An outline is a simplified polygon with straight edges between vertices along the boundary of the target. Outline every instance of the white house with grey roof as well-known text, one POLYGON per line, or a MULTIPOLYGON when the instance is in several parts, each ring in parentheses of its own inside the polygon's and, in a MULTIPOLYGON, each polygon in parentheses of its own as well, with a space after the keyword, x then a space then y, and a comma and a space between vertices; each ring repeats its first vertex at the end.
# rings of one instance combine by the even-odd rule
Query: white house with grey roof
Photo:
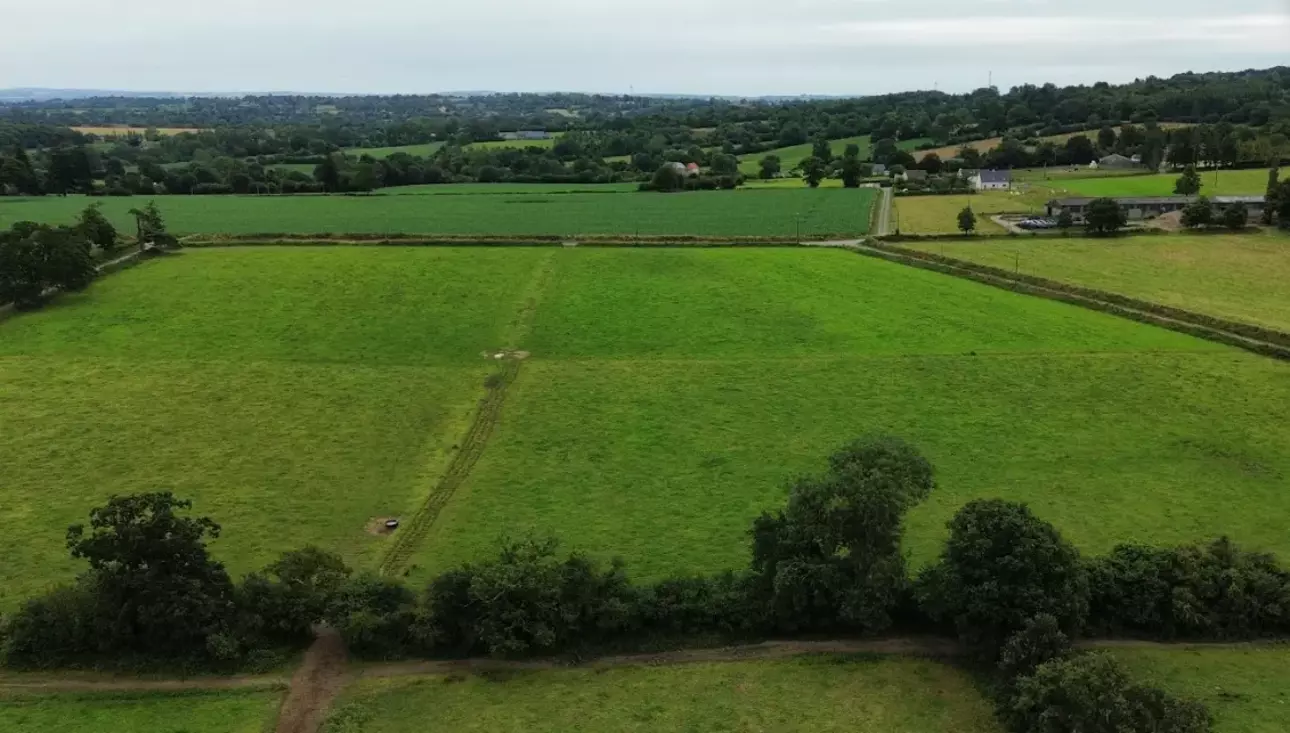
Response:
POLYGON ((977 191, 1000 190, 1011 190, 1011 170, 979 170, 969 180, 973 189, 977 191))

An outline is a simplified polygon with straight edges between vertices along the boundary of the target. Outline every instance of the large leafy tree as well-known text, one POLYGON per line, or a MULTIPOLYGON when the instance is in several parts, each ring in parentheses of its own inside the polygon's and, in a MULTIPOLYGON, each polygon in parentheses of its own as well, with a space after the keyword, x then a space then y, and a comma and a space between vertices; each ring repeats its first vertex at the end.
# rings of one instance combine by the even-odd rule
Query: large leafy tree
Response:
POLYGON ((825 161, 815 156, 810 156, 802 161, 800 167, 803 174, 803 178, 810 188, 818 188, 827 173, 827 169, 825 161))
POLYGON ((773 626, 786 630, 846 628, 880 631, 891 626, 891 614, 907 586, 905 562, 900 549, 903 517, 908 510, 925 499, 934 488, 933 468, 913 446, 894 438, 877 437, 858 440, 831 455, 825 475, 800 479, 792 486, 787 507, 774 514, 763 514, 753 525, 753 570, 757 577, 757 588, 773 626))
POLYGON ((90 243, 99 247, 105 251, 110 251, 116 248, 118 241, 118 236, 115 227, 102 212, 101 205, 96 203, 83 210, 75 227, 78 233, 90 243))
POLYGON ((759 166, 759 178, 764 179, 772 179, 779 175, 781 171, 781 159, 777 156, 773 155, 769 155, 761 159, 759 166))
POLYGON ((1085 213, 1085 225, 1088 232, 1094 236, 1112 236, 1127 225, 1127 216, 1117 201, 1111 198, 1101 198, 1090 202, 1085 213))
POLYGON ((224 633, 233 608, 233 586, 222 564, 209 557, 206 541, 219 536, 220 526, 209 518, 184 516, 182 512, 191 508, 191 502, 177 499, 169 491, 111 498, 106 505, 91 510, 89 526, 73 525, 68 529, 67 543, 73 557, 87 561, 91 569, 85 580, 93 586, 95 597, 93 623, 100 651, 182 657, 203 655, 214 636, 224 633))
POLYGON ((54 288, 71 291, 81 291, 92 282, 96 273, 88 241, 78 232, 68 227, 54 227, 27 222, 19 222, 6 232, 0 232, 0 303, 13 302, 18 308, 30 308, 38 305, 47 290, 54 288))
POLYGON ((949 523, 950 537, 938 563, 920 577, 919 592, 932 617, 954 626, 964 642, 990 657, 1012 633, 1022 629, 1028 620, 1043 613, 1054 617, 1064 631, 1075 632, 1083 626, 1088 612, 1089 595, 1088 582, 1078 552, 1048 523, 1034 516, 1025 504, 996 500, 977 500, 964 506, 949 523))

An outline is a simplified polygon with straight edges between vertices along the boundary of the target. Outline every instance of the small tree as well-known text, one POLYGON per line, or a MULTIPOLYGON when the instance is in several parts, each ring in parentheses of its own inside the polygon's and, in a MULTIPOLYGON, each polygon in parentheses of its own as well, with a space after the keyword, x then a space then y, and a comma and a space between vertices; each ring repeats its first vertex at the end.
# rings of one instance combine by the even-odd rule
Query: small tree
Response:
POLYGON ((1063 208, 1056 220, 1057 227, 1064 233, 1073 227, 1074 223, 1073 217, 1069 210, 1063 208))
POLYGON ((1193 229, 1209 226, 1214 222, 1214 211, 1211 201, 1206 197, 1202 196, 1184 208, 1181 218, 1183 226, 1193 229))
POLYGON ((1085 215, 1086 229, 1092 236, 1112 236, 1127 225, 1127 216, 1121 207, 1113 198, 1100 198, 1093 201, 1088 205, 1085 215))
POLYGON ((1277 199, 1279 195, 1280 188, 1279 179, 1279 168, 1275 165, 1269 169, 1268 181, 1265 193, 1265 202, 1264 211, 1262 217, 1262 224, 1269 225, 1273 223, 1277 207, 1277 199))
POLYGON ((960 231, 965 235, 971 234, 975 231, 977 223, 977 218, 970 205, 960 211, 957 216, 957 224, 960 231))
POLYGON ((1177 179, 1174 192, 1178 195, 1195 195, 1199 193, 1202 187, 1202 181, 1194 165, 1186 166, 1182 175, 1177 179))
POLYGON ((800 167, 803 173, 803 178, 810 188, 818 188, 827 173, 826 162, 815 156, 811 156, 803 160, 800 167))
POLYGON ((92 244, 99 246, 102 250, 110 252, 115 249, 118 243, 118 236, 115 228, 112 224, 103 214, 99 203, 95 203, 82 211, 75 228, 82 236, 92 244))
POLYGON ((759 164, 759 178, 766 180, 776 178, 781 172, 781 160, 778 156, 772 155, 768 155, 761 160, 759 164))
POLYGON ((1221 218, 1222 224, 1229 229, 1236 231, 1244 229, 1249 224, 1249 211, 1247 207, 1244 203, 1238 202, 1229 205, 1225 210, 1221 218))
POLYGON ((173 238, 168 234, 165 223, 155 201, 150 201, 143 209, 133 208, 128 211, 136 218, 136 236, 141 251, 147 244, 166 245, 173 243, 173 238))
POLYGON ((969 503, 949 522, 950 536, 939 562, 920 577, 920 596, 932 617, 955 625, 962 640, 987 656, 995 655, 1006 638, 1024 627, 1028 620, 1043 613, 1054 616, 1063 630, 1074 633, 1082 627, 1088 612, 1089 587, 1078 553, 1051 525, 1034 516, 1025 505, 996 499, 969 503))

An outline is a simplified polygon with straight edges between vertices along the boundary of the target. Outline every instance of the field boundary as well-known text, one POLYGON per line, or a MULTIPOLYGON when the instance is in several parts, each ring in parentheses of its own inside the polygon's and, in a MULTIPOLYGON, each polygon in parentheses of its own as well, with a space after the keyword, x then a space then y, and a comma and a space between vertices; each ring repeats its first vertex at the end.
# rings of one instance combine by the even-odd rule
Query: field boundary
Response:
MULTIPOLYGON (((207 235, 190 235, 180 240, 184 247, 197 249, 204 248, 274 246, 368 246, 372 247, 389 246, 423 247, 444 246, 478 246, 547 247, 563 246, 571 242, 581 246, 648 247, 738 247, 797 246, 800 240, 791 236, 757 237, 643 236, 619 235, 587 235, 572 237, 561 235, 456 236, 450 235, 414 235, 314 234, 302 235, 275 233, 211 237, 207 235)), ((800 242, 819 242, 858 238, 857 234, 826 234, 803 236, 800 242)))
POLYGON ((1084 307, 1250 351, 1262 355, 1290 361, 1290 334, 1225 320, 1118 295, 1021 274, 940 255, 896 247, 870 240, 851 249, 860 254, 967 279, 1024 294, 1033 295, 1084 307))

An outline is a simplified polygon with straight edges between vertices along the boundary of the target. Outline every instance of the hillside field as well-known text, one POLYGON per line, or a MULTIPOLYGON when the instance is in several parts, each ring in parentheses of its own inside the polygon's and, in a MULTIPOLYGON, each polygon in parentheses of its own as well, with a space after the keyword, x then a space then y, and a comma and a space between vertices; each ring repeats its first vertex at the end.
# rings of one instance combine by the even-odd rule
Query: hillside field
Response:
POLYGON ((986 192, 978 194, 914 196, 899 196, 893 198, 892 229, 908 234, 950 234, 959 233, 957 217, 964 207, 971 206, 977 215, 977 232, 983 234, 1002 234, 1006 231, 988 217, 993 213, 1025 211, 1033 207, 1022 197, 1002 192, 986 192))
POLYGON ((1170 544, 1227 534, 1251 548, 1290 553, 1284 529, 1290 508, 1280 477, 1290 474, 1290 430, 1279 407, 1290 401, 1288 366, 1171 332, 836 250, 262 247, 187 251, 110 276, 82 294, 61 297, 49 309, 0 322, 0 420, 25 429, 0 432, 0 608, 76 572, 63 547, 64 529, 111 494, 171 488, 225 526, 213 551, 238 575, 309 542, 337 551, 358 567, 375 567, 390 541, 367 530, 376 517, 410 516, 427 497, 463 435, 493 366, 484 353, 504 346, 529 351, 481 460, 412 556, 412 581, 490 552, 502 533, 549 532, 600 557, 621 555, 635 578, 741 567, 747 563, 747 528, 757 513, 783 502, 789 478, 822 468, 825 454, 856 435, 883 431, 905 436, 925 450, 939 470, 940 488, 910 516, 909 548, 918 564, 935 555, 952 512, 973 497, 1024 499, 1087 551, 1101 551, 1128 539, 1170 544))
POLYGON ((440 730, 485 733, 564 733, 568 731, 596 731, 600 733, 647 733, 669 731, 915 733, 952 730, 961 733, 994 733, 999 730, 989 705, 964 673, 931 661, 893 658, 827 658, 597 670, 553 670, 518 674, 497 680, 474 676, 462 680, 439 677, 363 680, 345 693, 322 728, 324 733, 420 733, 431 719, 440 730))
POLYGON ((139 694, 81 694, 0 696, 0 729, 8 733, 161 733, 265 733, 272 729, 281 697, 281 692, 265 690, 139 694))
POLYGON ((1290 281, 1290 236, 1281 233, 1145 236, 1106 240, 1080 239, 1000 239, 978 242, 909 243, 909 247, 1037 276, 1111 292, 1179 308, 1290 332, 1290 301, 1285 284, 1290 281))
MULTIPOLYGON (((782 170, 786 173, 797 167, 802 160, 811 155, 813 147, 811 143, 774 149, 758 153, 739 156, 740 172, 746 176, 756 177, 760 169, 760 161, 767 156, 774 155, 780 157, 782 170)), ((870 158, 872 150, 872 142, 869 135, 830 140, 831 148, 834 155, 841 156, 849 144, 859 145, 861 159, 866 160, 870 158)), ((921 138, 901 141, 896 145, 901 149, 913 151, 920 145, 929 141, 921 138)))
MULTIPOLYGON (((1173 196, 1175 185, 1180 174, 1175 172, 1155 175, 1094 177, 1060 181, 1056 185, 1050 184, 1054 196, 1085 196, 1089 197, 1112 196, 1173 196)), ((1216 175, 1214 171, 1201 171, 1202 195, 1263 195, 1267 189, 1268 169, 1221 170, 1216 175)))
MULTIPOLYGON (((794 237, 860 236, 868 231, 873 202, 874 190, 802 190, 715 191, 672 194, 521 193, 504 197, 480 191, 480 195, 444 196, 423 195, 313 196, 220 196, 158 197, 157 202, 171 231, 176 234, 343 233, 399 233, 465 235, 672 235, 794 237)), ((22 220, 69 224, 90 201, 85 197, 0 198, 0 226, 22 220)), ((101 198, 104 213, 123 231, 132 231, 134 224, 128 210, 145 202, 134 198, 101 198)))

